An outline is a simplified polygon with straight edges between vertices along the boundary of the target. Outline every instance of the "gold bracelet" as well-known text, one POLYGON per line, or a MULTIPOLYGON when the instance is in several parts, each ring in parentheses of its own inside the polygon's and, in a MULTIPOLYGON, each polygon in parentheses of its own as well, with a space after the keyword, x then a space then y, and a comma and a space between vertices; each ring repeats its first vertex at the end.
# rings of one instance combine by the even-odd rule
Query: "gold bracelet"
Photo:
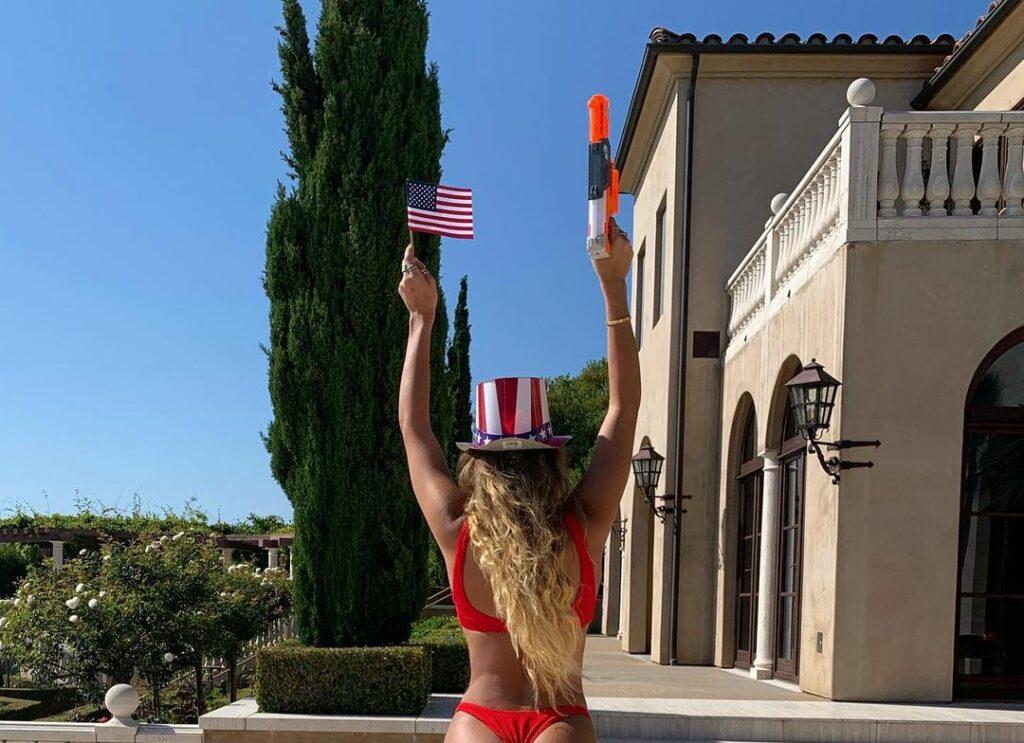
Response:
POLYGON ((627 314, 626 316, 616 319, 607 321, 607 326, 610 327, 618 325, 629 322, 631 320, 631 316, 627 314))

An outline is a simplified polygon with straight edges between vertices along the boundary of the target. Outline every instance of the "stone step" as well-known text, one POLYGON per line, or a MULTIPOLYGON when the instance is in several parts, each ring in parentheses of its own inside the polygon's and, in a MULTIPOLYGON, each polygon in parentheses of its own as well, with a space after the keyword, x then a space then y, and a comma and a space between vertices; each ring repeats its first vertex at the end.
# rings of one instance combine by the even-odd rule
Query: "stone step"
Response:
POLYGON ((945 743, 1024 743, 1024 704, 894 704, 817 701, 776 701, 754 700, 640 698, 590 698, 590 712, 601 740, 692 741, 729 741, 789 743, 824 741, 831 743, 907 743, 911 741, 935 741, 945 743))

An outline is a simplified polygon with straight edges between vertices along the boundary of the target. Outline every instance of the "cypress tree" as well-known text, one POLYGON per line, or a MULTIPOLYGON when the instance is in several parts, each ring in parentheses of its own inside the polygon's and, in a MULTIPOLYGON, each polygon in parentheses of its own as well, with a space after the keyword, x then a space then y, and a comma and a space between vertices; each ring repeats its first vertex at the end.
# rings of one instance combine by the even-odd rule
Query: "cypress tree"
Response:
MULTIPOLYGON (((281 96, 289 151, 283 154, 293 182, 279 186, 268 224, 264 284, 270 303, 269 386, 274 415, 265 435, 273 474, 294 506, 294 605, 302 642, 318 646, 375 645, 404 641, 426 595, 429 536, 411 492, 397 419, 397 395, 407 329, 407 314, 396 291, 402 253, 408 238, 405 216, 405 178, 437 182, 446 134, 440 126, 440 99, 436 67, 424 64, 429 22, 423 0, 324 0, 312 52, 299 0, 284 0, 279 46, 282 80, 273 86, 281 96)), ((432 413, 447 426, 450 405, 444 366, 447 318, 442 295, 434 328, 432 413)), ((416 253, 437 276, 440 262, 438 238, 417 235, 416 253)))
MULTIPOLYGON (((448 383, 451 396, 452 425, 450 438, 453 442, 462 441, 470 441, 472 437, 471 389, 470 346, 471 341, 468 306, 468 278, 463 276, 460 283, 460 288, 454 316, 452 336, 447 355, 447 369, 448 383)), ((450 461, 453 472, 460 452, 454 447, 450 447, 451 456, 450 461)))

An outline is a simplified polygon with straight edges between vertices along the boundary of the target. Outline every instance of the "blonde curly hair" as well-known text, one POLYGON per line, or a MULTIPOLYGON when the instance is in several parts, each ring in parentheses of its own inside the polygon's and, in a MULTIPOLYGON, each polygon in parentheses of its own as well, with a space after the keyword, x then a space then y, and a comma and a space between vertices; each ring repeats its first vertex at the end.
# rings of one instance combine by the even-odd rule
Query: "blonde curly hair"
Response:
POLYGON ((567 453, 561 449, 549 451, 501 452, 472 451, 461 454, 457 468, 459 485, 467 495, 465 512, 477 561, 492 590, 496 612, 506 625, 514 648, 533 687, 535 706, 543 699, 555 704, 580 691, 578 652, 585 633, 572 606, 579 586, 567 573, 574 547, 563 520, 565 512, 573 508, 567 453))

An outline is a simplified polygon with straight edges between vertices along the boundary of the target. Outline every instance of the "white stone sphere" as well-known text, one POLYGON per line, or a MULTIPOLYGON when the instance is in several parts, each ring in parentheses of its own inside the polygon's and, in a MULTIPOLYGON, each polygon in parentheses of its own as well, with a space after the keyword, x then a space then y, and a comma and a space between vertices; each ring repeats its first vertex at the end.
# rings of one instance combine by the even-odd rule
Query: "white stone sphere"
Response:
POLYGON ((140 702, 138 691, 130 685, 121 683, 113 686, 106 692, 104 699, 104 705, 116 719, 128 719, 138 709, 140 702))
POLYGON ((789 193, 777 193, 772 199, 770 203, 770 207, 773 214, 778 214, 789 197, 789 193))
POLYGON ((852 106, 868 106, 874 101, 876 93, 876 86, 869 78, 858 78, 849 85, 847 92, 847 97, 848 103, 852 106))

